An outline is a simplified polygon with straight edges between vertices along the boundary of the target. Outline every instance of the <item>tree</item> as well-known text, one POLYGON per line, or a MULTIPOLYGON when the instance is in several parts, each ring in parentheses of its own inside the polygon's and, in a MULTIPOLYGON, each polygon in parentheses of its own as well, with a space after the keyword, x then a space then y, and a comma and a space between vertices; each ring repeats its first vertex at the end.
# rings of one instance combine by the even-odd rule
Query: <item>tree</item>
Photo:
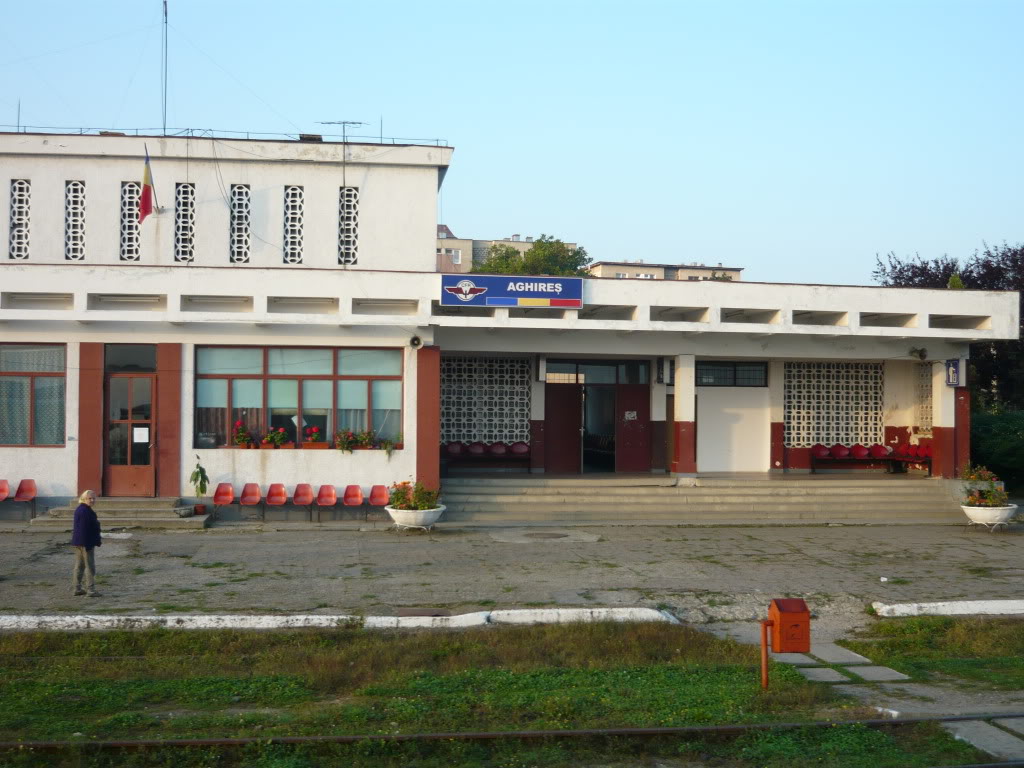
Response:
POLYGON ((522 253, 512 246, 504 243, 495 243, 488 250, 486 258, 474 266, 472 271, 477 273, 523 275, 576 276, 588 276, 587 267, 591 261, 584 248, 580 247, 572 248, 559 239, 542 234, 527 252, 522 253))
MULTIPOLYGON (((958 275, 963 288, 977 290, 1001 290, 1024 291, 1024 244, 1013 246, 1005 244, 993 247, 986 246, 982 252, 977 251, 961 265, 959 260, 946 255, 930 260, 924 260, 919 256, 903 259, 890 252, 884 260, 879 256, 873 276, 881 285, 897 287, 949 288, 955 287, 954 275, 958 275)), ((975 390, 975 405, 989 410, 1024 409, 1024 340, 989 342, 971 345, 971 372, 975 390)))

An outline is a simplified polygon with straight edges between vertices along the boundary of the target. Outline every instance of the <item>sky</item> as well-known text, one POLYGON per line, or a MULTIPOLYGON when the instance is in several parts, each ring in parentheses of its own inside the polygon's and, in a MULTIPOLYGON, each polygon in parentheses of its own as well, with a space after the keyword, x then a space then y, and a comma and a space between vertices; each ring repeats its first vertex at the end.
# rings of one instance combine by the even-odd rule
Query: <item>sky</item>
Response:
MULTIPOLYGON (((415 2, 169 0, 168 130, 197 129, 286 134, 333 132, 325 121, 362 121, 361 134, 443 141, 456 148, 439 200, 439 219, 459 237, 483 239, 546 234, 583 245, 592 259, 743 266, 745 280, 870 285, 877 254, 967 257, 985 244, 1024 242, 1024 97, 1024 0, 726 0, 487 2, 483 0, 415 2)), ((161 130, 161 0, 37 0, 5 6, 0 35, 0 124, 24 126, 161 130)))

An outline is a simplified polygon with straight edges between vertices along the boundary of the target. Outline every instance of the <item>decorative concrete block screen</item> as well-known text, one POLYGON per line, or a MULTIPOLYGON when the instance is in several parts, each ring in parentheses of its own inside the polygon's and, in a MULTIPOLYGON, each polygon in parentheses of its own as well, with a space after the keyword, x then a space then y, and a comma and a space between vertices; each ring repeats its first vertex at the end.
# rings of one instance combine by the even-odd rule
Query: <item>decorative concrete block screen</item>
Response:
POLYGON ((121 261, 137 262, 140 258, 140 246, 139 203, 141 195, 141 184, 137 182, 121 182, 120 232, 120 249, 119 256, 121 261))
POLYGON ((85 227, 85 182, 80 180, 70 180, 65 182, 65 259, 69 261, 82 261, 85 257, 85 227))
POLYGON ((884 440, 883 417, 883 367, 881 363, 834 363, 786 362, 785 366, 784 409, 784 446, 795 448, 807 448, 819 443, 828 446, 838 443, 849 446, 859 443, 864 445, 881 444, 884 440))
POLYGON ((195 208, 196 197, 195 184, 191 183, 177 183, 175 189, 175 219, 174 242, 174 258, 176 262, 190 263, 194 261, 194 242, 196 213, 195 208))
POLYGON ((917 435, 924 437, 932 436, 933 411, 932 406, 932 363, 917 363, 916 368, 916 419, 917 435))
POLYGON ((441 360, 441 442, 530 442, 530 415, 531 365, 528 359, 514 358, 445 357, 441 360))
POLYGON ((29 256, 29 237, 31 184, 29 180, 15 179, 10 181, 9 255, 11 260, 27 260, 29 256))

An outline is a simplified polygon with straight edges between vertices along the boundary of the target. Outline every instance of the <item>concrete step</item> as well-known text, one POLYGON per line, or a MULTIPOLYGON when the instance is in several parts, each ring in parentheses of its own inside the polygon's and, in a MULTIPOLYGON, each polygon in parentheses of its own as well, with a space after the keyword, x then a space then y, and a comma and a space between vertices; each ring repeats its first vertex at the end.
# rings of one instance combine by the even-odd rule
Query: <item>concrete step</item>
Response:
POLYGON ((876 506, 855 506, 847 504, 825 505, 775 504, 771 505, 727 504, 692 505, 683 507, 635 506, 616 504, 590 504, 586 505, 552 504, 525 504, 512 507, 494 504, 444 504, 452 513, 488 515, 496 514, 519 515, 570 515, 574 516, 621 515, 671 517, 698 513, 713 514, 744 514, 754 516, 777 514, 820 515, 832 517, 839 515, 866 517, 886 517, 894 515, 903 515, 907 516, 936 514, 963 517, 964 513, 955 505, 876 506))
MULTIPOLYGON (((102 529, 108 531, 114 528, 184 529, 201 529, 207 527, 212 516, 208 515, 194 515, 187 517, 170 516, 160 517, 131 517, 127 516, 111 518, 98 515, 102 529)), ((53 518, 48 515, 44 515, 31 520, 30 530, 53 531, 71 531, 73 526, 72 519, 64 517, 53 518)))
POLYGON ((914 515, 896 514, 875 517, 853 514, 841 515, 779 513, 754 515, 729 513, 696 513, 676 516, 583 514, 574 516, 564 512, 557 514, 463 514, 457 511, 447 511, 441 522, 476 524, 503 524, 552 525, 558 522, 577 524, 605 524, 609 523, 667 525, 766 525, 785 524, 824 525, 836 523, 850 525, 961 525, 966 521, 964 516, 932 512, 914 515))
MULTIPOLYGON (((106 515, 122 516, 126 513, 136 513, 141 516, 170 516, 176 514, 176 510, 184 506, 180 497, 100 497, 92 507, 100 518, 106 515)), ((49 514, 54 517, 72 517, 78 503, 50 509, 49 514)))
POLYGON ((620 504, 657 504, 661 505, 749 503, 754 504, 771 504, 775 502, 839 503, 862 502, 881 503, 898 501, 903 504, 926 499, 931 502, 945 502, 950 500, 946 493, 895 493, 866 492, 854 495, 820 494, 781 492, 773 494, 762 494, 730 493, 728 488, 708 489, 701 493, 653 494, 649 493, 621 494, 609 492, 597 493, 591 488, 572 494, 508 494, 503 487, 500 493, 484 493, 479 490, 472 493, 460 493, 444 488, 441 495, 445 503, 478 504, 585 504, 606 502, 620 504))

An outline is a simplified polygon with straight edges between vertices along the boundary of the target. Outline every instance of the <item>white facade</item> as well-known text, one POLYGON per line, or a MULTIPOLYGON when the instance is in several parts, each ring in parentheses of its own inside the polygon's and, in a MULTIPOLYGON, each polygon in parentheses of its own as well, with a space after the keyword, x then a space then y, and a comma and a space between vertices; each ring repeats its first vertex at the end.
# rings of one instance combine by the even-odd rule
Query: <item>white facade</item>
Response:
MULTIPOLYGON (((59 501, 77 495, 83 473, 97 461, 97 411, 105 408, 95 369, 84 387, 81 361, 88 346, 120 344, 178 345, 182 365, 159 373, 180 395, 175 484, 187 496, 187 477, 198 454, 213 483, 298 483, 372 486, 436 475, 439 449, 437 360, 453 355, 528 360, 531 386, 518 385, 519 436, 532 435, 531 471, 544 471, 541 433, 549 389, 541 372, 563 360, 641 361, 647 401, 639 410, 655 437, 677 429, 675 445, 696 435, 688 460, 653 450, 649 468, 656 471, 763 471, 795 467, 777 435, 787 416, 786 366, 802 361, 862 363, 873 367, 879 386, 878 426, 891 442, 900 429, 917 436, 957 427, 953 389, 945 386, 943 360, 967 357, 970 343, 1017 338, 1019 301, 1015 293, 735 282, 583 279, 582 308, 440 306, 441 276, 437 274, 436 198, 452 149, 444 147, 335 144, 184 138, 0 134, 0 344, 65 344, 65 443, 57 446, 0 445, 0 463, 12 484, 23 476, 37 479, 42 497, 59 501), (402 447, 389 458, 384 451, 245 451, 195 446, 196 349, 212 346, 401 350, 402 447), (140 181, 147 144, 160 209, 138 226, 138 260, 123 258, 122 184, 140 181), (708 361, 752 361, 766 365, 763 386, 702 388, 694 372, 708 361), (248 262, 231 261, 233 187, 248 185, 248 262), (194 207, 183 217, 179 187, 194 184, 194 207), (355 223, 355 250, 342 251, 342 227, 355 223), (191 237, 191 261, 180 261, 183 221, 191 237), (358 190, 356 210, 339 211, 345 190, 358 190)), ((485 407, 490 395, 468 398, 485 407)))

